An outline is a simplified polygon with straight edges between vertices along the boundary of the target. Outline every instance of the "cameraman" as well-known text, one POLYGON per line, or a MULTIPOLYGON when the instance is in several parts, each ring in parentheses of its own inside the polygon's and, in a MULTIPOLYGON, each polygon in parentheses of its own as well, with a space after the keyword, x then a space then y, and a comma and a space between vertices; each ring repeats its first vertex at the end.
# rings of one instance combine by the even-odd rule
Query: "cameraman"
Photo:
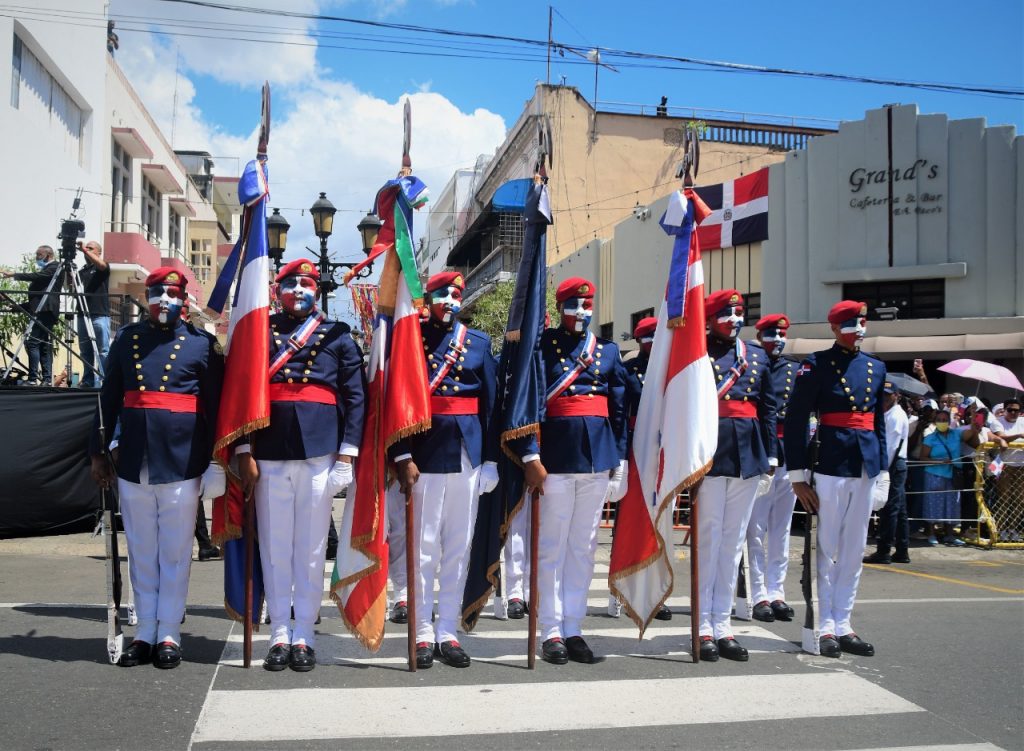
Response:
POLYGON ((33 272, 1 272, 0 276, 29 283, 28 292, 29 302, 21 307, 32 317, 32 325, 25 343, 29 361, 28 379, 25 386, 51 385, 53 352, 51 333, 57 322, 60 308, 60 283, 56 283, 50 294, 46 294, 46 290, 59 268, 53 248, 47 245, 37 247, 35 262, 37 270, 33 272))
POLYGON ((102 258, 102 246, 94 240, 79 246, 86 260, 84 267, 79 272, 84 289, 86 306, 92 325, 98 359, 94 361, 94 352, 84 316, 79 315, 77 319, 77 330, 82 358, 86 363, 81 385, 87 388, 99 388, 102 384, 102 375, 110 344, 109 264, 102 258), (98 375, 94 368, 100 369, 98 375))

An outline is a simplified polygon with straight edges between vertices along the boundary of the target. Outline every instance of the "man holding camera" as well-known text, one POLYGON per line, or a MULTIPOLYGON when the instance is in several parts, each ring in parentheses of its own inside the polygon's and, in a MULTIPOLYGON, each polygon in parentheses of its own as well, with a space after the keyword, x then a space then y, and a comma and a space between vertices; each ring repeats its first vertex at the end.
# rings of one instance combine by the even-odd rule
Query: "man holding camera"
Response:
POLYGON ((59 267, 52 246, 42 245, 37 248, 35 255, 35 272, 1 272, 0 276, 29 283, 28 292, 28 303, 21 307, 34 319, 25 343, 29 364, 28 380, 25 385, 35 386, 42 385, 49 386, 52 382, 52 362, 53 358, 52 331, 57 321, 60 308, 59 302, 60 284, 56 283, 48 295, 46 291, 59 267))
POLYGON ((109 264, 102 258, 102 246, 94 240, 78 245, 86 259, 85 266, 79 271, 85 294, 86 314, 92 325, 93 338, 90 338, 85 315, 79 315, 77 319, 77 331, 79 339, 81 356, 85 363, 83 377, 81 383, 83 387, 94 388, 102 385, 103 370, 109 349, 110 341, 109 264))

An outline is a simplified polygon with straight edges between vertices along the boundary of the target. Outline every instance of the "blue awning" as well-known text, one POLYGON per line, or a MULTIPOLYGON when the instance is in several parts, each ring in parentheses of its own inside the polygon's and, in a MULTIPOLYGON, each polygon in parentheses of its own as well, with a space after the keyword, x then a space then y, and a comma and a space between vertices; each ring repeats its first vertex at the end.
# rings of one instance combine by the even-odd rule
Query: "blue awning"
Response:
POLYGON ((500 186, 495 192, 492 199, 492 209, 497 212, 506 212, 523 213, 525 209, 526 198, 532 181, 531 177, 509 181, 500 186))

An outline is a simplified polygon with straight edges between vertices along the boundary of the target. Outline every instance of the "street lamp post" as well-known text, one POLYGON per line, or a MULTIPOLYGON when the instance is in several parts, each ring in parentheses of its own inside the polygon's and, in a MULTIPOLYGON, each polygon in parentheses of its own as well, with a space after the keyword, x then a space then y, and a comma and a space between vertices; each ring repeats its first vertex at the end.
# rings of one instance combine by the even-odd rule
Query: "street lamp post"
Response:
POLYGON ((271 216, 267 218, 268 246, 268 255, 274 264, 275 272, 279 272, 282 266, 282 261, 287 241, 287 234, 291 224, 281 215, 278 208, 274 208, 271 216))
MULTIPOLYGON (((314 231, 320 241, 318 264, 320 271, 320 299, 321 309, 326 317, 329 312, 328 296, 340 286, 334 277, 340 269, 353 269, 357 264, 349 262, 334 262, 330 260, 327 241, 333 232, 333 221, 336 209, 326 196, 325 192, 320 192, 319 197, 310 209, 314 224, 314 231)), ((357 228, 361 233, 364 253, 369 254, 378 232, 383 223, 373 213, 368 213, 359 224, 357 228)), ((368 277, 372 272, 372 264, 359 272, 358 277, 368 277)))

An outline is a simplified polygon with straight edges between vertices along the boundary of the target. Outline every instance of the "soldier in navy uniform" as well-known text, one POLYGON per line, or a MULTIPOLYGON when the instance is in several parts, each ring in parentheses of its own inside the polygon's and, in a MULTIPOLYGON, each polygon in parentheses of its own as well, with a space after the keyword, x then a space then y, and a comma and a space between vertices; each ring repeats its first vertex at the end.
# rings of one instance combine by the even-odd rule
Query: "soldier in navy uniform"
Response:
POLYGON ((818 512, 817 566, 819 649, 822 656, 839 657, 842 651, 868 657, 875 653, 872 645, 860 639, 852 629, 851 616, 862 567, 862 559, 874 493, 884 500, 888 495, 888 480, 883 390, 887 372, 883 362, 859 350, 866 331, 866 304, 855 301, 842 301, 831 308, 828 318, 836 343, 829 349, 812 354, 801 363, 785 419, 785 457, 794 492, 807 512, 818 512), (816 457, 812 457, 806 430, 811 412, 818 412, 817 447, 816 457))
POLYGON ((595 656, 582 636, 581 624, 586 614, 587 597, 593 574, 600 514, 606 499, 618 501, 625 492, 626 440, 625 370, 615 343, 596 337, 589 329, 596 289, 591 281, 577 277, 565 280, 556 290, 560 326, 543 332, 541 348, 547 388, 547 410, 541 426, 539 447, 534 436, 512 443, 524 465, 526 487, 541 489, 538 581, 540 604, 538 618, 543 641, 542 657, 552 664, 565 664, 569 659, 586 664, 595 663, 595 656))
MULTIPOLYGON (((638 346, 637 355, 625 362, 627 419, 628 436, 627 447, 631 447, 643 387, 658 321, 657 317, 646 317, 637 322, 633 332, 633 337, 638 346)), ((614 617, 619 617, 621 610, 621 604, 614 595, 609 595, 608 614, 614 617)), ((667 621, 672 619, 672 611, 663 603, 655 615, 655 619, 667 621)), ((614 537, 615 531, 614 527, 612 531, 614 537)))
POLYGON ((456 638, 480 493, 492 491, 498 480, 494 441, 489 433, 496 386, 496 363, 490 352, 490 338, 481 331, 469 328, 457 320, 464 287, 462 274, 447 271, 430 277, 426 286, 431 318, 421 329, 431 397, 432 428, 395 444, 390 451, 396 463, 401 492, 412 491, 419 555, 416 594, 417 667, 430 668, 435 657, 456 668, 468 667, 471 660, 456 638), (432 625, 435 573, 439 573, 437 621, 432 625))
POLYGON ((245 496, 254 495, 265 591, 271 625, 270 648, 264 663, 265 670, 280 671, 288 667, 300 673, 315 669, 315 627, 324 590, 324 569, 333 497, 351 482, 362 431, 365 387, 362 357, 346 323, 326 320, 315 304, 320 279, 317 267, 307 259, 298 259, 284 266, 276 276, 277 293, 283 312, 270 316, 270 425, 250 435, 235 448, 245 496))
MULTIPOLYGON (((796 499, 784 465, 780 462, 767 493, 758 497, 754 505, 746 535, 749 559, 750 583, 754 603, 753 618, 762 621, 791 621, 795 611, 785 602, 784 584, 788 568, 790 529, 796 499)), ((784 314, 773 314, 762 317, 755 325, 757 340, 768 356, 768 365, 778 406, 776 421, 777 436, 780 444, 783 440, 783 424, 786 414, 786 407, 792 394, 798 363, 783 354, 789 326, 789 318, 784 314)), ((783 451, 780 445, 779 458, 783 459, 783 451)))
POLYGON ((737 337, 744 320, 743 297, 735 289, 726 289, 711 294, 704 303, 709 332, 706 348, 713 363, 719 399, 719 440, 712 467, 701 486, 698 500, 700 615, 701 660, 715 661, 720 657, 746 662, 749 653, 733 637, 730 621, 746 529, 759 488, 773 472, 778 463, 778 444, 776 434, 776 400, 767 353, 758 345, 744 342, 737 337))
POLYGON ((159 267, 146 278, 149 319, 123 327, 109 351, 100 400, 104 435, 100 436, 98 412, 90 442, 92 477, 103 487, 110 487, 115 473, 129 552, 129 567, 138 618, 136 638, 121 656, 119 665, 130 667, 152 661, 158 668, 176 668, 182 660, 180 626, 185 610, 195 522, 200 495, 214 497, 224 492, 224 470, 210 463, 225 363, 216 338, 180 320, 187 278, 173 267, 159 267), (119 435, 112 468, 104 452, 117 428, 119 435))

